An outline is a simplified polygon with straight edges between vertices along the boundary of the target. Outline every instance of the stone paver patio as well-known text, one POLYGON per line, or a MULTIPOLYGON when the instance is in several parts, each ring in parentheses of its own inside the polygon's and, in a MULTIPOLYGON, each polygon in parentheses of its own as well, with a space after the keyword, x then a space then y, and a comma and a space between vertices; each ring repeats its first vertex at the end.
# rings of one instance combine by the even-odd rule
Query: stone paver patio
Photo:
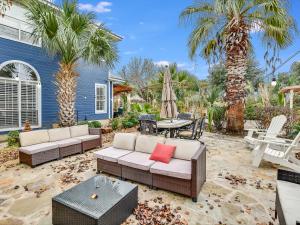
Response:
MULTIPOLYGON (((207 162, 207 181, 200 194, 197 203, 193 203, 191 199, 172 193, 159 190, 152 190, 145 186, 139 184, 139 201, 142 203, 148 200, 150 206, 169 204, 178 214, 181 220, 191 225, 214 224, 250 224, 265 225, 278 224, 274 219, 275 182, 276 176, 276 169, 269 164, 265 164, 258 169, 251 166, 252 155, 241 138, 217 134, 205 133, 203 140, 208 145, 207 162)), ((51 197, 71 187, 77 183, 95 175, 96 169, 96 161, 93 157, 93 150, 83 155, 78 155, 58 161, 52 162, 32 169, 24 165, 0 166, 0 225, 51 225, 51 197)), ((127 220, 126 224, 138 224, 133 215, 127 220)))

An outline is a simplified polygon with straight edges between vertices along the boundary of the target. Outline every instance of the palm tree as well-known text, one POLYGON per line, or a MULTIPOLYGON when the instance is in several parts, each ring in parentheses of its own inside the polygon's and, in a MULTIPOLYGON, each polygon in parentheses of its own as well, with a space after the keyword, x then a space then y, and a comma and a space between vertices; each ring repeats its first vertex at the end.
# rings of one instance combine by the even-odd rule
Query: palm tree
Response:
POLYGON ((227 116, 227 131, 239 132, 243 131, 244 125, 244 101, 246 93, 245 90, 245 76, 247 68, 247 61, 248 55, 251 50, 251 44, 250 39, 251 31, 255 30, 260 32, 263 41, 273 48, 278 49, 283 48, 291 44, 292 38, 292 33, 295 27, 293 18, 288 15, 286 1, 282 0, 228 0, 199 1, 185 9, 180 16, 181 21, 186 22, 192 22, 194 26, 188 42, 190 58, 194 58, 201 48, 201 55, 206 59, 220 59, 225 57, 225 63, 227 72, 226 91, 226 100, 228 105, 227 116))
POLYGON ((94 24, 95 15, 90 13, 82 13, 77 10, 77 0, 65 0, 61 9, 52 7, 35 0, 26 0, 24 3, 29 12, 27 17, 35 26, 33 34, 36 37, 40 37, 44 48, 52 55, 57 55, 60 57, 59 70, 56 75, 55 83, 57 87, 57 100, 59 107, 59 118, 62 126, 70 126, 75 124, 75 106, 77 79, 79 75, 76 71, 78 61, 82 59, 90 63, 109 67, 113 67, 114 63, 117 59, 116 38, 103 25, 97 26, 94 24))

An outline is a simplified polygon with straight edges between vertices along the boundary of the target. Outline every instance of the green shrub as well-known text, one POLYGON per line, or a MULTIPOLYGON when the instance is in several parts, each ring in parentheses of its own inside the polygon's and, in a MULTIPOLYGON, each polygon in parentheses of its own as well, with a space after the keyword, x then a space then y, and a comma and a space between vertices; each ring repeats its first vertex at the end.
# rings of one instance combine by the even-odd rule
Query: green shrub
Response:
POLYGON ((256 120, 258 119, 257 110, 258 108, 262 108, 262 107, 261 103, 260 103, 253 101, 249 100, 251 101, 247 101, 245 107, 245 115, 244 115, 246 120, 256 120))
POLYGON ((102 126, 102 124, 98 121, 90 121, 92 122, 88 122, 89 129, 90 128, 101 128, 102 126))
POLYGON ((121 123, 123 128, 130 128, 135 126, 139 124, 138 117, 138 113, 131 112, 127 113, 122 119, 121 117, 121 123))
POLYGON ((225 119, 226 108, 221 106, 213 106, 213 121, 215 126, 217 130, 222 130, 223 126, 223 123, 225 119))
POLYGON ((300 131, 300 122, 299 122, 294 125, 290 136, 292 137, 290 138, 295 138, 298 134, 300 131))
POLYGON ((127 120, 123 120, 122 123, 123 128, 129 128, 134 127, 134 124, 131 122, 127 120))
POLYGON ((10 131, 8 134, 8 146, 19 146, 19 131, 10 131))
POLYGON ((119 118, 115 118, 110 121, 112 129, 115 130, 119 129, 120 127, 120 122, 119 118))

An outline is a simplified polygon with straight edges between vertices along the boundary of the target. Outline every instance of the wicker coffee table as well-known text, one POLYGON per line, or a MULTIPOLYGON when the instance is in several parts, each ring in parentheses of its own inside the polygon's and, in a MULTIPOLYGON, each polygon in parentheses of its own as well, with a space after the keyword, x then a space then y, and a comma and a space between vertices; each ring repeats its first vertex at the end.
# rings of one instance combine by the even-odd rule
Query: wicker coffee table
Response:
POLYGON ((137 185, 118 180, 114 182, 109 178, 102 176, 96 176, 56 196, 52 199, 53 225, 117 225, 122 223, 132 213, 138 202, 138 189, 137 185), (93 199, 91 196, 97 193, 97 198, 93 199))

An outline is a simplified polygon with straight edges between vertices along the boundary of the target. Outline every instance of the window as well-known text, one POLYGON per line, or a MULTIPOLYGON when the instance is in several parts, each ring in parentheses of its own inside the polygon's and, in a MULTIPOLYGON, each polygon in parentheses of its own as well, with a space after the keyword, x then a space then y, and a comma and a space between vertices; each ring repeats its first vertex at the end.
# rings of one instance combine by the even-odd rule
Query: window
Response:
POLYGON ((41 46, 41 44, 39 40, 37 40, 36 36, 32 35, 32 32, 33 28, 27 23, 6 15, 5 17, 0 20, 0 36, 5 38, 14 40, 29 44, 40 46, 41 46))
POLYGON ((0 65, 0 131, 15 129, 21 129, 25 122, 25 121, 29 121, 32 127, 40 127, 40 101, 41 97, 40 96, 41 92, 40 89, 39 76, 34 68, 27 64, 19 61, 11 61, 0 65))
POLYGON ((106 113, 107 109, 107 86, 103 84, 95 84, 95 113, 98 114, 102 113, 106 113))

